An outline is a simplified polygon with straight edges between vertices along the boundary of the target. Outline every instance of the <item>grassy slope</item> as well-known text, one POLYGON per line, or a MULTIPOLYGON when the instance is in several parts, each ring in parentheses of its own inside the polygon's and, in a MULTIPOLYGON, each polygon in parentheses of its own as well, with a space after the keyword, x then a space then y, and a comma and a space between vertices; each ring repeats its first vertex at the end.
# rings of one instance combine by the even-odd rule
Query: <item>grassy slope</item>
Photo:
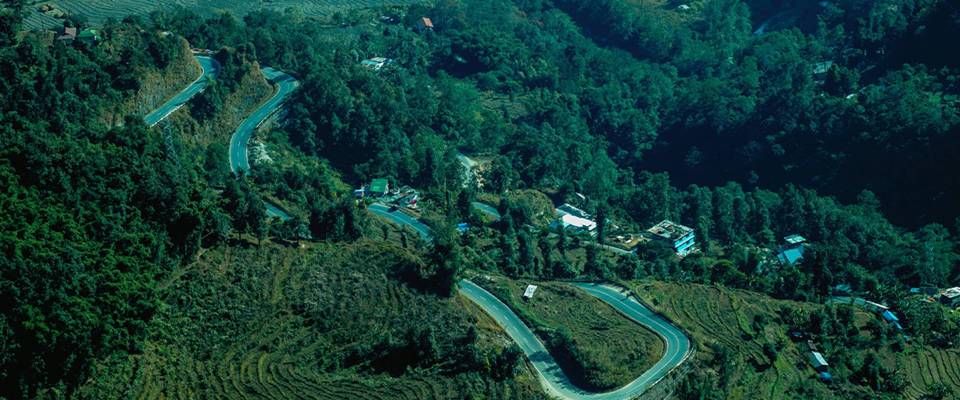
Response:
POLYGON ((570 378, 582 384, 589 381, 593 386, 607 389, 621 386, 635 379, 652 366, 663 355, 663 342, 656 334, 617 313, 614 309, 599 300, 565 284, 522 281, 516 281, 497 276, 494 282, 480 282, 514 309, 538 332, 542 340, 546 341, 545 331, 563 328, 568 330, 577 347, 585 356, 585 366, 564 366, 570 378), (520 297, 528 282, 539 286, 533 299, 525 301, 520 297))
MULTIPOLYGON (((681 284, 657 282, 644 282, 633 285, 637 293, 649 304, 672 320, 690 334, 697 343, 700 359, 709 358, 711 351, 708 344, 718 343, 734 351, 740 358, 730 399, 766 398, 770 399, 791 398, 789 392, 792 387, 817 385, 822 390, 828 389, 816 381, 813 369, 807 364, 805 346, 792 343, 786 337, 788 327, 780 320, 781 309, 809 312, 824 307, 818 304, 776 300, 758 293, 696 284, 681 284), (768 341, 780 341, 784 346, 772 363, 764 354, 762 345, 768 341), (762 315, 769 321, 762 332, 756 332, 751 321, 758 315, 762 315)), ((960 392, 960 353, 956 350, 943 350, 909 345, 905 351, 898 353, 887 350, 879 352, 887 367, 900 369, 909 383, 903 394, 907 398, 918 398, 930 383, 939 382, 952 386, 956 394, 960 392)), ((864 328, 873 315, 857 311, 855 318, 861 335, 870 336, 864 328)), ((835 393, 857 389, 848 384, 835 386, 835 393)), ((861 357, 864 353, 852 352, 861 357)))
POLYGON ((376 366, 384 341, 401 340, 412 330, 431 327, 441 351, 452 351, 469 326, 479 325, 480 346, 502 346, 507 342, 503 334, 465 307, 461 298, 443 299, 417 293, 387 276, 390 264, 411 255, 393 246, 363 240, 354 244, 322 245, 301 249, 267 245, 262 248, 221 247, 209 250, 166 283, 166 305, 148 326, 151 334, 140 355, 103 364, 97 379, 83 388, 84 398, 196 398, 427 399, 460 398, 467 388, 491 398, 540 398, 538 382, 526 371, 512 381, 496 381, 478 374, 450 371, 442 359, 430 368, 416 368, 393 374, 379 372, 376 366))

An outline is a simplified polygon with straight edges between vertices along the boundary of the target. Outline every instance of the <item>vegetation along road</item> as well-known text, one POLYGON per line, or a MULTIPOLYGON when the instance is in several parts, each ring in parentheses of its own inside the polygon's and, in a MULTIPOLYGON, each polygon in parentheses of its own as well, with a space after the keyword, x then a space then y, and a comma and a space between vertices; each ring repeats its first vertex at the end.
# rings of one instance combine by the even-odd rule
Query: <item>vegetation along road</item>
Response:
MULTIPOLYGON (((605 302, 629 318, 649 328, 659 335, 665 342, 665 353, 656 364, 636 379, 621 388, 612 391, 600 393, 589 392, 574 386, 555 360, 533 333, 510 308, 490 293, 468 280, 460 280, 460 293, 478 305, 498 323, 519 346, 539 374, 542 385, 551 395, 566 399, 578 400, 582 399, 599 400, 628 399, 641 394, 686 360, 690 353, 691 343, 683 332, 617 288, 611 286, 585 283, 578 283, 574 285, 605 302)), ((388 206, 374 203, 367 208, 376 214, 387 218, 399 224, 410 226, 426 239, 432 238, 429 227, 414 218, 398 211, 391 212, 388 206)))
POLYGON ((179 93, 155 110, 145 116, 144 120, 148 126, 154 126, 189 101, 192 97, 201 92, 207 85, 210 79, 215 79, 219 72, 220 66, 218 62, 210 57, 202 56, 197 56, 196 59, 203 71, 198 78, 179 93))

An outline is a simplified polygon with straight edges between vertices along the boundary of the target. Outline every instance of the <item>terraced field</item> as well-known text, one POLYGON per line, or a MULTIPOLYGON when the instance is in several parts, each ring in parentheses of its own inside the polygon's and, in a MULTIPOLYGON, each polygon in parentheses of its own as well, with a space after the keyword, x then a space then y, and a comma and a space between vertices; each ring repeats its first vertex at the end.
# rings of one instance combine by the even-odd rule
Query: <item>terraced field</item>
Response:
POLYGON ((359 8, 414 4, 422 0, 275 0, 271 1, 203 0, 162 0, 158 1, 142 0, 53 0, 51 1, 37 1, 25 23, 31 29, 48 28, 61 25, 62 21, 36 11, 39 4, 49 4, 69 14, 85 16, 92 24, 101 24, 109 18, 120 20, 127 15, 134 14, 144 15, 157 9, 168 9, 179 6, 194 10, 206 14, 228 11, 237 16, 242 16, 249 12, 264 8, 281 11, 290 7, 298 7, 308 16, 317 16, 330 15, 336 12, 359 8))
POLYGON ((389 276, 392 263, 414 257, 395 246, 363 241, 355 244, 324 245, 303 249, 267 245, 248 249, 225 247, 208 250, 197 262, 176 272, 166 286, 166 303, 149 328, 152 333, 141 355, 101 368, 101 375, 81 390, 91 398, 354 399, 459 399, 470 392, 489 398, 542 398, 538 383, 525 368, 516 379, 498 381, 473 370, 463 370, 459 354, 466 352, 470 327, 477 327, 479 354, 487 354, 510 343, 506 336, 469 309, 458 298, 440 299, 414 291, 389 276), (429 340, 436 355, 406 356, 409 346, 429 340), (411 360, 433 360, 423 364, 407 364, 411 360))
MULTIPOLYGON (((780 319, 781 309, 810 312, 823 307, 819 304, 776 300, 757 293, 696 284, 681 284, 657 282, 646 282, 633 285, 635 290, 644 300, 690 333, 698 343, 702 353, 710 353, 710 343, 718 343, 732 350, 747 363, 753 364, 755 368, 740 368, 732 379, 736 382, 729 398, 750 399, 756 398, 775 399, 791 398, 788 393, 791 388, 817 385, 813 371, 805 361, 805 350, 790 342, 785 336, 787 327, 780 319), (763 351, 763 343, 778 341, 785 345, 772 363, 763 351), (768 321, 761 333, 754 330, 753 319, 761 315, 768 321)), ((939 349, 910 343, 903 352, 882 351, 881 355, 887 368, 901 371, 908 383, 903 393, 904 398, 919 399, 931 384, 942 383, 952 388, 955 394, 960 394, 960 349, 939 349)), ((861 328, 860 335, 871 337, 863 328, 876 316, 858 310, 854 316, 854 324, 861 328)), ((857 356, 863 358, 867 352, 863 352, 857 356)), ((849 355, 858 353, 851 349, 849 355)))
POLYGON ((691 334, 698 343, 702 352, 710 353, 710 343, 718 343, 732 350, 746 362, 760 371, 752 374, 743 373, 735 375, 736 382, 730 398, 751 399, 757 398, 780 399, 785 398, 788 389, 799 384, 811 384, 815 381, 813 369, 806 367, 802 350, 787 339, 785 326, 778 322, 780 308, 810 311, 819 306, 814 304, 775 300, 755 293, 694 284, 670 284, 657 281, 635 285, 636 292, 651 306, 668 317, 691 334), (771 361, 763 352, 763 344, 768 342, 784 344, 775 360, 771 361), (754 318, 761 315, 769 322, 759 332, 753 325, 754 318))
POLYGON ((923 395, 926 388, 935 383, 940 383, 952 388, 955 395, 960 395, 960 350, 954 349, 945 349, 924 348, 922 349, 911 349, 899 358, 899 362, 905 372, 910 384, 904 394, 909 398, 916 399, 923 395))

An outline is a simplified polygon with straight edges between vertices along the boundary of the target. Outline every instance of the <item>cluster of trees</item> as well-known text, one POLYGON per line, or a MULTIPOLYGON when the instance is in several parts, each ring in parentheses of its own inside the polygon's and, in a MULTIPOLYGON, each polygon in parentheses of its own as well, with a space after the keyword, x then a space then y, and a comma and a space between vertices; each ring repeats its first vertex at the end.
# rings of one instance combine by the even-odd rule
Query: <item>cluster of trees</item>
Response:
MULTIPOLYGON (((656 277, 737 285, 789 298, 816 299, 826 296, 832 282, 845 282, 889 300, 896 297, 883 289, 903 284, 944 285, 958 281, 956 205, 960 199, 960 181, 943 175, 960 160, 957 55, 941 50, 957 32, 955 3, 943 0, 837 1, 824 6, 816 26, 751 35, 750 7, 738 0, 705 1, 690 19, 659 18, 623 0, 462 0, 410 7, 408 15, 431 15, 438 26, 433 32, 417 33, 407 25, 381 25, 343 39, 294 10, 253 12, 240 20, 226 13, 205 19, 186 10, 163 11, 115 25, 178 32, 197 47, 228 50, 220 53, 223 79, 190 105, 198 121, 214 114, 254 60, 291 71, 304 83, 291 99, 282 131, 307 155, 323 157, 358 183, 379 175, 420 187, 436 210, 465 219, 474 193, 464 190, 456 150, 497 154, 484 181, 493 193, 537 187, 560 195, 581 191, 593 200, 590 209, 640 228, 668 217, 695 227, 705 254, 674 263, 667 248, 646 245, 637 255, 612 262, 589 245, 582 270, 571 265, 566 251, 583 243, 580 237, 533 235, 522 226, 534 222, 529 211, 506 204, 498 231, 499 268, 511 275, 656 277), (760 248, 776 246, 779 236, 799 232, 816 243, 802 264, 756 274, 760 248), (378 73, 358 66, 360 59, 386 55, 397 62, 378 73), (825 73, 813 73, 818 61, 833 61, 825 73), (819 195, 813 189, 838 196, 846 204, 819 195), (911 232, 894 226, 886 218, 908 225, 911 232)), ((206 242, 226 239, 230 228, 262 238, 272 233, 299 239, 302 224, 319 240, 354 240, 362 234, 362 217, 325 167, 312 171, 267 167, 237 182, 223 172, 225 148, 213 146, 199 166, 176 166, 157 137, 132 118, 120 128, 97 119, 138 88, 138 73, 166 67, 175 53, 171 43, 147 33, 148 46, 43 46, 36 39, 16 40, 21 7, 0 12, 0 91, 7 94, 0 105, 2 195, 12 207, 3 220, 5 254, 1 297, 18 306, 2 315, 0 330, 13 339, 3 357, 0 396, 30 395, 37 387, 71 386, 94 352, 135 351, 144 324, 155 306, 155 279, 206 242), (266 224, 260 187, 302 208, 309 216, 283 225, 266 224), (224 187, 223 197, 207 188, 207 182, 224 187)), ((448 224, 438 231, 432 259, 399 270, 404 280, 430 292, 449 295, 460 263, 461 242, 448 224)), ((104 29, 108 42, 123 32, 112 24, 104 29)))
MULTIPOLYGON (((50 46, 29 35, 21 40, 6 39, 0 46, 0 89, 6 93, 0 101, 0 196, 4 211, 0 217, 3 234, 0 238, 0 297, 6 305, 0 315, 0 334, 3 347, 0 365, 0 398, 33 398, 41 388, 52 388, 68 394, 85 375, 94 357, 139 352, 147 321, 158 307, 157 280, 197 249, 200 239, 217 228, 208 217, 217 202, 190 172, 179 169, 167 154, 160 136, 146 128, 138 117, 127 117, 120 126, 101 120, 136 88, 123 82, 132 67, 144 71, 160 69, 165 57, 148 57, 151 47, 125 47, 120 35, 139 35, 137 26, 128 22, 105 28, 107 40, 116 32, 115 46, 66 46, 60 43, 50 46), (118 54, 140 54, 135 57, 114 56, 118 54)), ((16 23, 2 29, 16 29, 16 23)))
MULTIPOLYGON (((311 221, 267 222, 262 196, 248 178, 237 180, 226 171, 226 146, 212 146, 202 163, 182 163, 158 131, 145 126, 139 116, 105 117, 130 112, 124 104, 140 87, 143 76, 161 71, 183 53, 182 43, 177 37, 160 35, 155 25, 130 18, 103 26, 103 41, 97 46, 43 42, 42 36, 19 32, 22 9, 5 7, 0 14, 6 22, 0 29, 0 89, 7 93, 0 102, 0 200, 5 206, 0 221, 4 234, 0 236, 0 297, 7 306, 0 315, 0 398, 32 398, 50 389, 68 395, 84 380, 95 360, 140 353, 147 324, 160 306, 158 282, 184 260, 190 260, 199 248, 227 240, 231 231, 262 239, 271 234, 296 241, 311 236, 331 241, 358 238, 360 222, 350 202, 338 203, 334 200, 343 186, 329 175, 288 174, 288 180, 310 206, 311 221), (315 231, 303 232, 305 225, 315 231)), ((253 57, 242 48, 217 54, 224 68, 220 83, 228 90, 246 72, 253 57)))

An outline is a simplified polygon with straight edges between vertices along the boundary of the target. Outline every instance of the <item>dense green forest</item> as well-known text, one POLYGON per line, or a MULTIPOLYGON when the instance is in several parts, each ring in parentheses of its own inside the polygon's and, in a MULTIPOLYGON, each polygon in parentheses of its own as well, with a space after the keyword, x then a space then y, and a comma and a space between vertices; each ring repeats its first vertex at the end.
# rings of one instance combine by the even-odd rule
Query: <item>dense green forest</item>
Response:
MULTIPOLYGON (((824 301, 839 283, 903 310, 903 325, 918 344, 952 348, 959 344, 956 317, 905 301, 907 287, 956 285, 960 280, 960 181, 953 172, 960 166, 960 55, 949 49, 960 32, 960 4, 945 0, 840 0, 827 2, 711 0, 689 2, 689 8, 620 0, 442 0, 429 5, 354 11, 322 19, 306 18, 295 9, 204 18, 182 8, 105 24, 102 45, 50 43, 19 29, 23 2, 8 1, 0 14, 0 178, 0 247, 0 297, 6 306, 0 316, 0 398, 71 397, 100 364, 114 365, 142 353, 158 312, 175 300, 164 283, 206 249, 227 245, 252 246, 270 238, 295 248, 306 226, 313 240, 331 243, 378 239, 345 189, 382 176, 422 189, 428 221, 437 232, 436 244, 411 243, 417 262, 398 265, 394 278, 431 302, 450 297, 459 270, 495 270, 514 277, 660 280, 719 284, 762 292, 781 299, 824 301), (183 50, 176 36, 159 35, 174 31, 195 47, 215 50, 224 70, 215 85, 188 104, 190 122, 177 128, 183 133, 219 118, 259 63, 282 69, 301 80, 279 124, 264 134, 294 162, 257 165, 248 176, 232 179, 225 159, 228 127, 218 127, 201 144, 173 140, 185 152, 173 155, 159 128, 146 128, 135 114, 118 121, 105 119, 138 90, 141 77, 163 69, 183 50), (599 257, 591 238, 530 232, 526 226, 542 226, 531 202, 511 195, 533 189, 558 202, 578 192, 591 199, 585 208, 616 221, 623 229, 640 229, 667 217, 695 228, 703 253, 678 260, 662 246, 643 246, 636 256, 599 257), (813 242, 809 253, 799 265, 756 272, 763 251, 796 232, 813 242), (451 225, 464 219, 482 225, 469 203, 480 195, 499 199, 503 219, 479 234, 455 235, 451 225), (457 151, 492 157, 481 191, 464 185, 457 151), (295 217, 286 223, 265 218, 264 198, 282 201, 295 217), (360 60, 380 55, 396 61, 379 72, 360 67, 360 60), (420 16, 430 16, 436 29, 418 33, 413 27, 420 16), (763 22, 793 20, 793 24, 755 33, 763 22), (584 247, 583 261, 565 255, 584 247)), ((399 339, 356 351, 359 358, 419 349, 399 339)), ((495 382, 514 373, 465 363, 464 376, 495 382)), ((405 374, 366 363, 341 361, 369 374, 405 374)), ((184 284, 185 290, 200 293, 211 286, 184 284)), ((438 339, 446 346, 468 333, 438 339)), ((408 367, 430 369, 430 361, 408 367)), ((868 379, 861 389, 873 393, 868 379)))

